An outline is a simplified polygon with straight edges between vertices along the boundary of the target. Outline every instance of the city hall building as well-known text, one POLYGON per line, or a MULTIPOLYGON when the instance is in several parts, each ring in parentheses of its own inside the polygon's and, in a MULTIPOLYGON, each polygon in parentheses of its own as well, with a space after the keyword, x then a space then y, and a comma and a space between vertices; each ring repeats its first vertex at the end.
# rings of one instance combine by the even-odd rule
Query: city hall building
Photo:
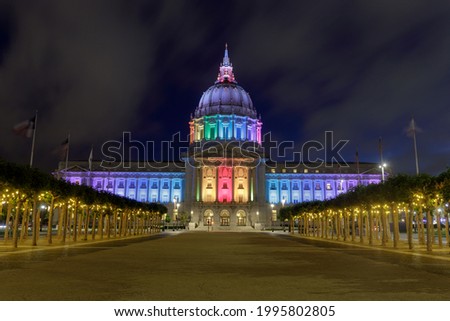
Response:
POLYGON ((102 165, 98 162, 70 162, 66 169, 64 163, 60 164, 58 175, 71 183, 90 185, 94 188, 144 202, 157 202, 165 204, 169 210, 168 214, 173 223, 182 221, 192 230, 258 230, 280 224, 277 213, 281 207, 300 202, 330 199, 360 184, 380 183, 381 177, 377 164, 362 164, 309 166, 303 163, 272 162, 266 159, 262 146, 262 120, 258 116, 249 94, 237 83, 226 47, 215 83, 204 92, 189 122, 189 148, 182 161, 169 163, 164 166, 150 163, 129 163, 126 167, 119 164, 102 165))

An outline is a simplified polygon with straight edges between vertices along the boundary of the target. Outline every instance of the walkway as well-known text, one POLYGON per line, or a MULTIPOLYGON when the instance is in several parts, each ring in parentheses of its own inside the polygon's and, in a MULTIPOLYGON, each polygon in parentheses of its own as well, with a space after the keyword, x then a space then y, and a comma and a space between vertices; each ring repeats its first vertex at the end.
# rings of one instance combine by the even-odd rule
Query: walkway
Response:
POLYGON ((83 246, 61 247, 43 251, 30 250, 21 253, 0 255, 1 300, 446 300, 450 299, 450 262, 423 256, 405 255, 377 249, 345 245, 290 236, 286 233, 265 233, 187 232, 183 233, 168 233, 131 240, 87 244, 83 246))

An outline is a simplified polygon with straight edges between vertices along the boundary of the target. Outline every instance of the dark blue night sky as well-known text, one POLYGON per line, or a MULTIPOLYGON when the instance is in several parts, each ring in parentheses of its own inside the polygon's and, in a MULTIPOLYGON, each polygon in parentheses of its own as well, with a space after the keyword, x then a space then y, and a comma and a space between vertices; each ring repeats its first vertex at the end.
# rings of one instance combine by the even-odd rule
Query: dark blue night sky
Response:
POLYGON ((0 121, 0 158, 28 164, 31 141, 12 134, 11 127, 39 112, 35 165, 47 171, 54 169, 59 160, 55 151, 70 131, 71 137, 70 160, 87 160, 92 143, 95 159, 101 159, 100 148, 106 140, 120 140, 123 131, 129 131, 138 141, 169 140, 174 133, 188 134, 188 121, 202 94, 215 80, 226 42, 238 83, 249 92, 263 122, 263 132, 270 132, 278 141, 293 140, 297 147, 310 140, 324 141, 324 131, 333 131, 335 139, 350 140, 342 152, 346 160, 353 163, 358 148, 361 161, 379 162, 378 141, 382 136, 384 159, 394 172, 415 173, 412 139, 405 132, 413 115, 419 128, 417 135, 421 172, 436 174, 446 169, 450 162, 450 1, 444 1, 121 1, 0 1, 0 103, 2 114, 0 121))

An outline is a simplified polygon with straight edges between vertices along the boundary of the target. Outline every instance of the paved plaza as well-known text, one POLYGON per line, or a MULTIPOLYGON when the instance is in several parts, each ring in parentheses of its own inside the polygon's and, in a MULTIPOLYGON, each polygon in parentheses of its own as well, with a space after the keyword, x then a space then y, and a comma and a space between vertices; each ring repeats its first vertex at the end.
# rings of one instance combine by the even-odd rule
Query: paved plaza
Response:
POLYGON ((20 249, 15 253, 0 253, 1 300, 450 300, 450 261, 445 253, 438 259, 420 255, 412 255, 329 242, 314 241, 282 233, 251 233, 199 232, 165 233, 153 236, 133 239, 91 243, 80 246, 55 246, 49 249, 42 246, 37 249, 20 249))

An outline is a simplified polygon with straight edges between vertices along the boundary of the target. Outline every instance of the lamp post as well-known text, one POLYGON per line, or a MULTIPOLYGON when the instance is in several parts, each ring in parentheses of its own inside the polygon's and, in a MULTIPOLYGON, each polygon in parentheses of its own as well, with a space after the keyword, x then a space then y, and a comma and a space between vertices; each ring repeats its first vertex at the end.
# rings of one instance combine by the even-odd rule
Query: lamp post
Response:
POLYGON ((176 221, 176 227, 178 231, 179 228, 179 221, 180 219, 178 215, 179 214, 179 210, 181 203, 177 203, 176 206, 176 211, 177 209, 175 217, 176 221))
MULTIPOLYGON (((283 209, 286 201, 284 195, 281 201, 282 205, 282 207, 283 209)), ((285 221, 282 222, 283 226, 283 232, 285 232, 285 221)))
POLYGON ((177 211, 178 206, 177 208, 177 199, 175 196, 173 199, 173 213, 172 224, 173 226, 173 221, 177 220, 176 219, 177 211))
POLYGON ((386 181, 385 180, 385 167, 388 166, 384 163, 379 166, 379 167, 381 170, 382 178, 382 182, 386 181))
POLYGON ((273 223, 273 218, 274 204, 272 203, 270 204, 271 208, 271 222, 272 232, 274 232, 273 223))
POLYGON ((259 223, 259 211, 256 212, 257 219, 257 223, 259 223))

